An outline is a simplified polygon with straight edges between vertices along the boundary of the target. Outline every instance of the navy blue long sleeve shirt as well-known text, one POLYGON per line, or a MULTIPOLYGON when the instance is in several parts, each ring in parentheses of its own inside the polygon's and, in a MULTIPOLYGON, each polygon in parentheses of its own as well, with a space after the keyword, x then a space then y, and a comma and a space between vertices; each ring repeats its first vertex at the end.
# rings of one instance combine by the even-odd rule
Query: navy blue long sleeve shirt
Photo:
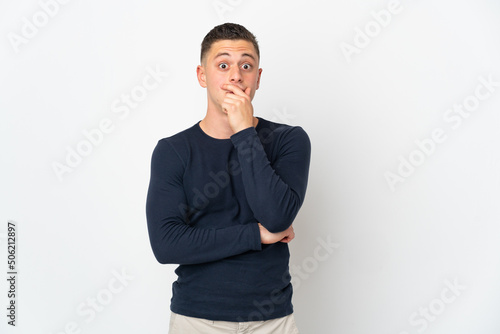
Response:
POLYGON ((257 126, 245 129, 235 134, 229 139, 216 139, 205 134, 198 123, 182 132, 159 141, 152 155, 151 176, 146 205, 147 223, 151 246, 156 259, 162 264, 173 263, 179 265, 175 271, 179 278, 173 284, 171 311, 188 316, 212 320, 239 321, 267 320, 285 316, 293 312, 291 279, 288 268, 289 256, 288 244, 279 242, 268 245, 261 244, 258 222, 271 232, 279 232, 287 229, 292 223, 303 203, 307 185, 310 155, 310 140, 303 129, 273 122, 260 118, 257 126))

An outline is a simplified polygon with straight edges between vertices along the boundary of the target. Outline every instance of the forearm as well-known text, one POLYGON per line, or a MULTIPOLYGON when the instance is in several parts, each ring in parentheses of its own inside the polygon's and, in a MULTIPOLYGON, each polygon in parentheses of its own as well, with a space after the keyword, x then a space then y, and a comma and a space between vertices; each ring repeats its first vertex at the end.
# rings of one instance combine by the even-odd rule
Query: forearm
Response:
POLYGON ((286 230, 292 223, 303 202, 306 190, 309 165, 310 145, 307 136, 303 130, 295 131, 300 136, 290 142, 289 148, 285 144, 283 156, 272 166, 259 138, 254 128, 248 128, 232 136, 233 143, 237 149, 245 191, 247 199, 256 219, 271 232, 278 232, 286 230))
POLYGON ((184 223, 170 221, 162 222, 151 218, 148 213, 148 228, 152 250, 157 260, 163 264, 171 263, 178 264, 194 264, 210 262, 219 260, 253 250, 261 250, 260 232, 257 223, 253 223, 244 225, 237 225, 225 228, 215 229, 204 229, 192 227, 184 223))

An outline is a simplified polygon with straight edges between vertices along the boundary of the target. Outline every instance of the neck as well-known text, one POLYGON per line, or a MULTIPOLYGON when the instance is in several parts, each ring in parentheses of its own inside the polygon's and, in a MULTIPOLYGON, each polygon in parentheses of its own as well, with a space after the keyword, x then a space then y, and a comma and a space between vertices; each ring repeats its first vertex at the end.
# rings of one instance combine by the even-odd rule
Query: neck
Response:
MULTIPOLYGON (((218 139, 228 139, 235 133, 230 126, 227 115, 221 111, 210 108, 208 108, 206 116, 203 119, 199 124, 201 129, 209 136, 218 139)), ((253 126, 255 127, 259 120, 255 117, 253 117, 253 126)))

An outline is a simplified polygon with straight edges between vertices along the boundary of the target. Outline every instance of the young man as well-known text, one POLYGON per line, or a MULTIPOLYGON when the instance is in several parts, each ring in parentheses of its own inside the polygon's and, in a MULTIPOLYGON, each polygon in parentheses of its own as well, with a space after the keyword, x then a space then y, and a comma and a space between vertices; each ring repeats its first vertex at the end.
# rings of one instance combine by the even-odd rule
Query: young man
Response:
POLYGON ((207 90, 208 103, 206 116, 195 125, 175 135, 159 141, 152 155, 151 177, 146 207, 149 236, 154 255, 159 262, 179 264, 175 272, 179 277, 173 284, 173 296, 171 302, 170 334, 221 333, 247 333, 264 334, 298 333, 293 317, 291 277, 288 270, 289 254, 288 244, 294 237, 292 223, 303 202, 307 185, 310 155, 310 140, 302 128, 275 123, 253 115, 252 99, 259 86, 262 71, 259 67, 260 52, 255 36, 241 25, 225 23, 211 30, 202 42, 201 63, 196 69, 199 84, 207 90))

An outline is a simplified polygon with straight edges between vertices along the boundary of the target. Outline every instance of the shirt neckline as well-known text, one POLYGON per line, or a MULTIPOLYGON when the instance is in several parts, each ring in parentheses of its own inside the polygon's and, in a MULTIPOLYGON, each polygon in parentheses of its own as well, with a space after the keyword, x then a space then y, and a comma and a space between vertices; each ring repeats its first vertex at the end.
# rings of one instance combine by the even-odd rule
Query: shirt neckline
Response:
MULTIPOLYGON (((204 132, 200 125, 201 120, 196 123, 196 127, 203 136, 208 138, 211 140, 219 142, 226 142, 231 141, 231 138, 224 138, 226 139, 216 138, 211 136, 204 132)), ((263 120, 261 117, 255 116, 258 120, 258 122, 255 128, 257 132, 260 128, 263 120)))

